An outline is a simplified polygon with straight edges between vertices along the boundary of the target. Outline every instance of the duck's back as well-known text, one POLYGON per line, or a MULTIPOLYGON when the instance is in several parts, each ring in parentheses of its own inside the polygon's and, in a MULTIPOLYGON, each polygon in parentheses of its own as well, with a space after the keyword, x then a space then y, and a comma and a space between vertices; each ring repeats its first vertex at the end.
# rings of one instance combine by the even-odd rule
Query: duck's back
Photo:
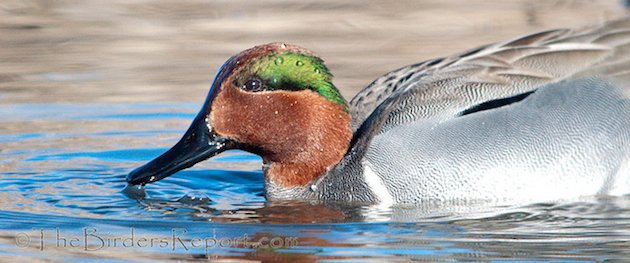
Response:
POLYGON ((361 159, 361 169, 352 164, 336 169, 340 171, 360 171, 378 199, 399 203, 416 203, 422 200, 481 200, 521 199, 544 200, 585 195, 630 193, 630 173, 627 168, 630 136, 630 19, 626 18, 597 27, 583 30, 553 30, 483 47, 455 56, 414 65, 386 74, 355 96, 351 102, 355 138, 348 158, 361 159))
POLYGON ((372 127, 372 120, 386 118, 385 124, 377 130, 384 130, 399 124, 420 119, 449 118, 458 115, 462 112, 492 100, 507 98, 533 91, 545 85, 568 79, 596 75, 615 76, 630 81, 630 17, 599 26, 580 30, 558 29, 532 34, 504 42, 496 43, 444 58, 430 60, 393 71, 382 76, 357 94, 350 102, 354 130, 372 127))
POLYGON ((627 83, 612 82, 603 78, 594 77, 567 81, 543 87, 518 103, 495 109, 482 111, 443 121, 419 121, 396 126, 374 137, 365 157, 369 169, 380 177, 388 193, 377 193, 381 199, 391 198, 394 203, 415 203, 425 200, 547 200, 597 194, 621 194, 630 192, 630 175, 628 155, 630 148, 630 101, 623 89, 630 90, 627 83))

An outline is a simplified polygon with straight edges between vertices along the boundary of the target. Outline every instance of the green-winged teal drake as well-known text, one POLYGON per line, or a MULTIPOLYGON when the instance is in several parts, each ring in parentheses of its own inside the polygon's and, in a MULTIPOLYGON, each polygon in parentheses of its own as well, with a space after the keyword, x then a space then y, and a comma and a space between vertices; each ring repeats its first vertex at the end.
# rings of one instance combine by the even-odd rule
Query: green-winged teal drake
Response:
POLYGON ((320 58, 304 48, 282 43, 270 43, 246 50, 227 60, 216 76, 203 107, 181 140, 167 152, 129 174, 126 180, 134 185, 154 182, 229 149, 241 149, 262 156, 267 198, 272 199, 318 200, 328 202, 397 204, 455 200, 472 201, 550 200, 592 195, 614 195, 630 193, 630 18, 582 30, 551 30, 481 47, 449 57, 434 59, 395 70, 377 79, 361 91, 348 104, 333 83, 331 74, 320 58))

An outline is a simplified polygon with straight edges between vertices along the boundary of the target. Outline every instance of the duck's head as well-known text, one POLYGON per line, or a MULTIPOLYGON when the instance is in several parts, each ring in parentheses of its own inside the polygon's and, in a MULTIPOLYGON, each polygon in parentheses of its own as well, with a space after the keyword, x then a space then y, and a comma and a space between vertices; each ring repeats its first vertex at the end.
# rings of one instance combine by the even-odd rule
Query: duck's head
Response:
POLYGON ((261 156, 264 162, 265 181, 281 188, 291 188, 305 186, 341 160, 346 152, 352 136, 351 123, 347 103, 331 81, 332 76, 322 60, 308 50, 297 46, 279 43, 271 43, 246 50, 231 58, 221 67, 213 83, 203 107, 179 142, 162 155, 131 172, 127 178, 128 183, 136 185, 155 182, 229 149, 242 149, 261 156))

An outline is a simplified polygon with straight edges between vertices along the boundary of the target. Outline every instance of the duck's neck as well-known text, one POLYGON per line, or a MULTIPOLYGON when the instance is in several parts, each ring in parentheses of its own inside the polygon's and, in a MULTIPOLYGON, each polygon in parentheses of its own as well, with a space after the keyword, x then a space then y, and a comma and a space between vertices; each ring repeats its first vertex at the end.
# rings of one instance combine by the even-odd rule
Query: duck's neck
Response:
POLYGON ((311 90, 291 91, 278 91, 251 93, 227 87, 214 98, 210 119, 214 130, 223 136, 234 138, 251 151, 261 156, 265 163, 265 179, 268 184, 273 184, 275 188, 289 189, 307 185, 325 172, 330 167, 338 163, 344 156, 348 149, 352 137, 351 118, 346 109, 345 100, 342 104, 331 100, 311 90), (233 120, 238 120, 238 125, 234 124, 233 120), (255 106, 255 110, 247 109, 255 106))
POLYGON ((285 140, 280 147, 266 151, 261 154, 265 163, 265 179, 268 184, 272 184, 276 188, 282 188, 287 189, 303 187, 314 181, 331 167, 340 162, 345 156, 352 138, 351 118, 348 112, 337 104, 318 98, 317 102, 312 104, 311 111, 303 116, 309 116, 307 122, 301 124, 299 129, 291 131, 292 135, 287 135, 285 140))

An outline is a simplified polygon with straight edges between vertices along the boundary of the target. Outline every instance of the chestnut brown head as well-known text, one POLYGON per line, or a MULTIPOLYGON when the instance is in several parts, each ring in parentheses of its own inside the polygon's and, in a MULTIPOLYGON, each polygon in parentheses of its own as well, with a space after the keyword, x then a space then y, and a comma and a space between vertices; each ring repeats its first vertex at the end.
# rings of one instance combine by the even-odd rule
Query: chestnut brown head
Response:
POLYGON ((300 47, 279 43, 271 43, 246 50, 231 58, 222 66, 214 81, 203 107, 181 140, 165 153, 129 174, 127 179, 130 184, 145 184, 159 180, 228 149, 241 149, 260 155, 266 165, 265 174, 267 181, 281 187, 291 188, 306 185, 342 159, 348 147, 352 134, 348 105, 331 81, 332 76, 322 60, 309 51, 300 47))

